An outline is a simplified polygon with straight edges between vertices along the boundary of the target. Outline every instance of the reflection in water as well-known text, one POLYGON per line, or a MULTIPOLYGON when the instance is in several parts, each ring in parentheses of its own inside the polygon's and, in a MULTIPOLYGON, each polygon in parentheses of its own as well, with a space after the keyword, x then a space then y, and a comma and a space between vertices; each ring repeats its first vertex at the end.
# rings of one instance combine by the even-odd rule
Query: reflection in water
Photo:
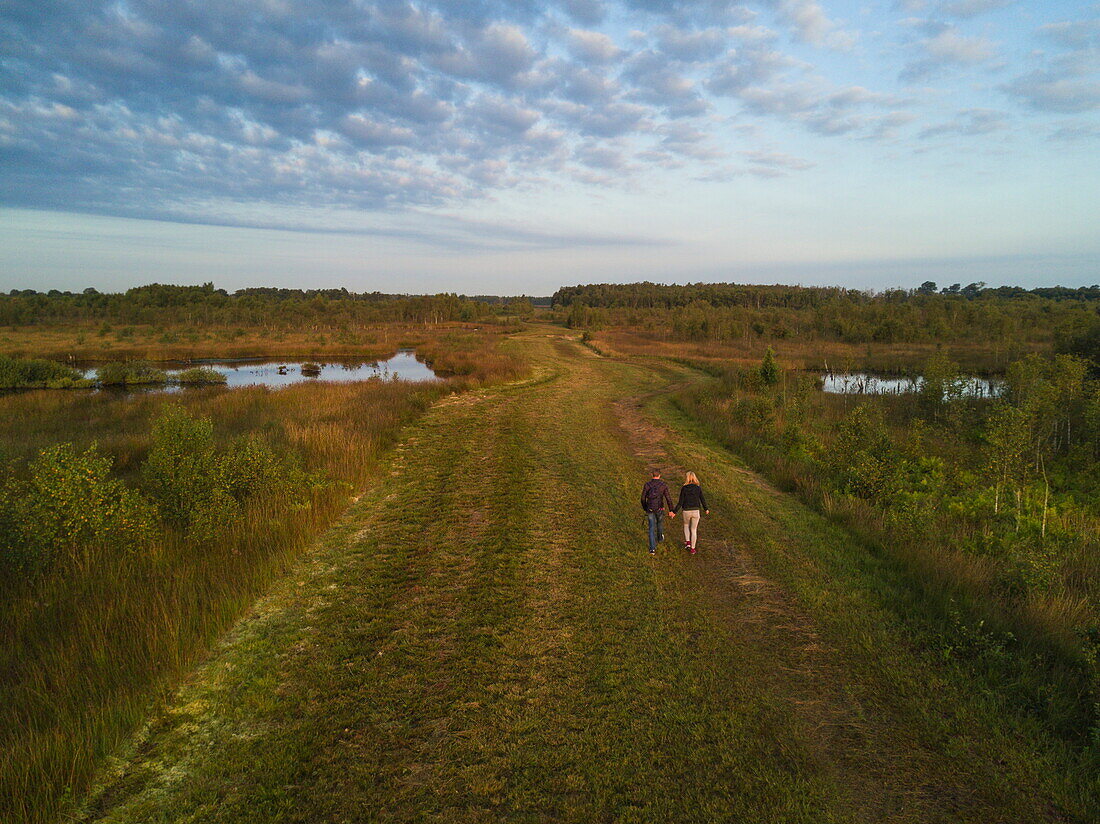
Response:
MULTIPOLYGON (((821 376, 823 391, 840 394, 903 394, 919 391, 923 382, 923 378, 884 377, 866 373, 828 373, 821 376)), ((1002 390, 1002 383, 993 379, 974 377, 963 378, 962 395, 969 397, 996 397, 1002 390)))
MULTIPOLYGON (((253 360, 220 361, 214 360, 196 360, 176 368, 164 368, 169 377, 187 368, 198 366, 211 369, 225 376, 227 387, 262 386, 276 388, 309 381, 346 382, 362 381, 374 378, 386 380, 395 379, 418 382, 436 379, 436 374, 425 364, 417 360, 412 350, 402 350, 386 361, 374 362, 265 361, 253 360)), ((156 386, 155 391, 180 391, 180 386, 156 386)), ((95 378, 95 367, 85 370, 85 376, 95 378)))

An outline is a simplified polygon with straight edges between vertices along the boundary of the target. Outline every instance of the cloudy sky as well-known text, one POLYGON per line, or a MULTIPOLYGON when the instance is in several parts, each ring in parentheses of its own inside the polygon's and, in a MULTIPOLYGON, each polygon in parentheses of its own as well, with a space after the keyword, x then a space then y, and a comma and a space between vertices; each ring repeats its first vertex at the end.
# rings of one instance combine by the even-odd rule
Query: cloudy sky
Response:
POLYGON ((147 282, 214 282, 229 289, 250 285, 333 286, 370 290, 548 293, 561 284, 624 280, 836 283, 877 289, 923 281, 1087 285, 1100 280, 1100 2, 1004 0, 757 0, 511 0, 0 0, 0 288, 116 289, 147 282))

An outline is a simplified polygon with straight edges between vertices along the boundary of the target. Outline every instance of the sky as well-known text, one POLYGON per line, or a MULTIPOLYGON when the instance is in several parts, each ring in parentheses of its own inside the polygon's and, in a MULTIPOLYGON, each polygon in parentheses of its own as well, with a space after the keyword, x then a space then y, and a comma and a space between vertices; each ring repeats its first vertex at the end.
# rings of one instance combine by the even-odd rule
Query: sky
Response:
POLYGON ((633 281, 837 284, 866 289, 917 286, 920 282, 1080 286, 1100 281, 1100 2, 997 0, 758 0, 420 0, 0 0, 0 289, 120 290, 144 283, 204 283, 230 289, 261 285, 417 293, 548 294, 562 284, 633 281))

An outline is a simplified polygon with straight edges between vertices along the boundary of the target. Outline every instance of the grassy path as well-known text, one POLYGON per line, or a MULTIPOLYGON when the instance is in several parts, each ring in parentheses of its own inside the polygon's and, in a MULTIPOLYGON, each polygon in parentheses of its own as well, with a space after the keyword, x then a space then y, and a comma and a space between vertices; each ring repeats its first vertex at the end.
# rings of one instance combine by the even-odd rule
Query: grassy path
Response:
POLYGON ((121 765, 87 812, 87 819, 117 822, 699 821, 808 822, 1073 820, 1074 801, 1058 786, 1056 755, 1037 734, 998 719, 995 704, 967 693, 958 673, 942 671, 912 648, 900 617, 888 609, 889 571, 861 561, 848 536, 767 487, 703 438, 664 401, 663 388, 694 377, 686 371, 606 360, 554 335, 532 332, 520 339, 541 376, 527 383, 451 397, 413 427, 374 494, 361 500, 293 575, 261 601, 143 734, 134 757, 121 765), (716 514, 702 523, 701 552, 694 559, 668 543, 655 560, 646 555, 637 495, 649 460, 699 470, 716 514))

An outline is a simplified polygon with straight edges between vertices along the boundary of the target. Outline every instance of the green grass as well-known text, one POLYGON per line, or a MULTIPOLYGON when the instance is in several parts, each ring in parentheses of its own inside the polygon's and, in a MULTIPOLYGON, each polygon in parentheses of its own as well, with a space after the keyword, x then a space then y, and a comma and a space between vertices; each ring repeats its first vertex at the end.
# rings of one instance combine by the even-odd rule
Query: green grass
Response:
POLYGON ((683 367, 631 364, 600 357, 546 329, 514 342, 536 365, 530 381, 447 398, 410 429, 377 483, 241 621, 105 775, 82 820, 127 821, 600 821, 953 822, 1090 820, 1097 789, 1073 769, 1073 756, 1033 721, 1007 713, 967 670, 926 650, 910 584, 852 535, 764 483, 664 400, 665 389, 701 378, 683 367), (715 514, 703 522, 700 555, 691 557, 667 545, 655 560, 647 557, 637 496, 648 462, 699 472, 715 514), (642 411, 623 398, 648 398, 642 411))

